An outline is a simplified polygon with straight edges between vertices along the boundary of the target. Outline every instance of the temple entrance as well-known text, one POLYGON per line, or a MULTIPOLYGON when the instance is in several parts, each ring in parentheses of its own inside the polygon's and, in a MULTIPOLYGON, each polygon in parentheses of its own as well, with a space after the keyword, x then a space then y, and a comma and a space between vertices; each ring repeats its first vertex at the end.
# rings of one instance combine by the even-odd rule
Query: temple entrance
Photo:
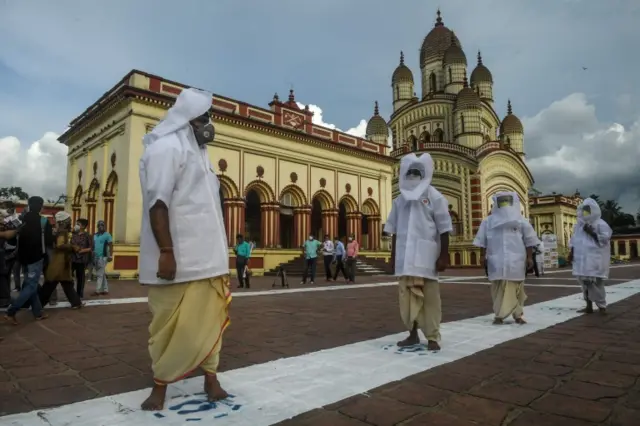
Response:
POLYGON ((327 231, 322 229, 322 204, 318 198, 314 198, 312 202, 311 219, 311 225, 310 234, 321 241, 325 238, 322 234, 327 231))
POLYGON ((345 202, 342 200, 339 204, 338 213, 338 236, 341 240, 345 241, 345 237, 347 236, 347 207, 345 202))
POLYGON ((372 248, 370 242, 369 222, 369 218, 367 214, 362 214, 361 223, 361 239, 360 244, 361 248, 369 250, 372 248))
POLYGON ((256 243, 256 247, 261 247, 262 240, 261 237, 261 220, 260 197, 256 190, 252 189, 247 192, 246 198, 245 217, 245 239, 248 241, 253 241, 256 243))
POLYGON ((295 247, 294 216, 294 211, 295 203, 291 194, 285 192, 280 199, 280 213, 279 217, 280 225, 280 242, 281 248, 289 249, 295 247))

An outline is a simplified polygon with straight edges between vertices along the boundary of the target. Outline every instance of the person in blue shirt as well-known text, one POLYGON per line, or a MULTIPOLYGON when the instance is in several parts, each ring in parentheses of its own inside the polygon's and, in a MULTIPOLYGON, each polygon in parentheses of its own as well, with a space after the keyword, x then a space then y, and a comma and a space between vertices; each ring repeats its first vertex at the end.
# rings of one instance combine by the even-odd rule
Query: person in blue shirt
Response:
POLYGON ((251 251, 251 247, 249 243, 244 240, 244 237, 241 233, 236 236, 237 243, 234 249, 236 256, 236 269, 238 281, 238 288, 244 288, 246 284, 246 288, 250 288, 249 280, 247 280, 245 274, 248 264, 250 257, 251 251))
POLYGON ((302 285, 306 284, 307 279, 310 275, 310 284, 314 285, 317 264, 317 260, 318 252, 321 247, 321 243, 315 239, 313 235, 310 235, 308 239, 304 243, 302 246, 303 252, 305 259, 305 266, 301 283, 302 285))
POLYGON ((344 244, 340 241, 338 237, 335 237, 334 242, 334 256, 335 270, 333 280, 336 281, 339 273, 340 271, 347 282, 348 278, 346 271, 344 262, 346 257, 346 250, 344 244))
POLYGON ((96 290, 94 295, 108 295, 108 284, 106 276, 106 264, 112 261, 112 236, 106 230, 105 222, 101 220, 97 224, 98 232, 94 234, 94 242, 93 263, 96 276, 96 290))

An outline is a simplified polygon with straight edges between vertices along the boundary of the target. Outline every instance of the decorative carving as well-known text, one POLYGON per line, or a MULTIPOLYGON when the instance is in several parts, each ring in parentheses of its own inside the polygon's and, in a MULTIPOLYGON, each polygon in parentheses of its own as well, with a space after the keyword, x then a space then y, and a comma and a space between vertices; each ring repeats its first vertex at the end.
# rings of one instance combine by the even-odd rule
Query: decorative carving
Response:
POLYGON ((300 115, 293 113, 289 112, 285 112, 283 116, 283 120, 284 124, 289 126, 295 129, 299 128, 303 123, 302 122, 302 118, 300 115))
POLYGON ((351 189, 352 189, 350 183, 348 183, 345 185, 345 189, 346 193, 350 193, 351 189))
POLYGON ((325 188, 326 184, 326 179, 324 178, 320 178, 319 182, 321 187, 321 188, 325 188))
POLYGON ((369 187, 367 189, 368 196, 371 197, 373 194, 373 188, 369 187))
POLYGON ((78 180, 80 181, 82 178, 82 170, 79 170, 78 173, 78 180))
POLYGON ((94 175, 97 175, 98 165, 97 161, 96 160, 93 164, 93 171, 94 175))
POLYGON ((297 173, 293 172, 290 174, 290 178, 292 183, 296 183, 298 179, 298 177, 297 173))
POLYGON ((110 160, 112 168, 115 168, 116 160, 116 155, 115 151, 111 154, 110 160))
POLYGON ((218 166, 220 170, 222 173, 226 172, 228 165, 225 159, 221 158, 218 162, 218 166))
POLYGON ((259 166, 256 167, 256 171, 257 175, 258 178, 262 178, 264 175, 264 173, 265 171, 263 167, 259 165, 259 166))

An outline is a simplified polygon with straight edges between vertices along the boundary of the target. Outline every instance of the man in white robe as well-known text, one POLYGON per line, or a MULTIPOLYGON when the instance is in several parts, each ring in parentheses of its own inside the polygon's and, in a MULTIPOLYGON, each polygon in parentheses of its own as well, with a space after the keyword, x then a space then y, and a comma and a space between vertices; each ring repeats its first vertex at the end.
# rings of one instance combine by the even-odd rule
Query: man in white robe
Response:
POLYGON ((228 397, 218 381, 217 372, 223 332, 229 324, 228 312, 230 301, 228 254, 226 235, 219 197, 219 182, 210 162, 207 146, 214 138, 214 130, 209 113, 213 95, 194 89, 184 89, 164 119, 144 139, 144 152, 140 161, 140 176, 143 209, 140 243, 140 283, 148 286, 148 301, 152 317, 150 327, 149 352, 151 357, 154 385, 150 396, 141 404, 144 410, 163 410, 167 385, 187 377, 193 371, 199 369, 205 373, 204 390, 210 402, 228 397))
POLYGON ((520 213, 520 201, 516 192, 499 192, 493 196, 493 204, 491 214, 483 220, 472 244, 481 248, 481 260, 486 268, 491 287, 494 315, 494 324, 502 324, 506 318, 512 315, 516 323, 521 324, 527 323, 523 317, 523 310, 526 297, 524 286, 526 271, 533 266, 532 249, 540 243, 532 226, 520 213))
POLYGON ((601 217, 601 210, 597 202, 590 198, 586 198, 577 210, 577 223, 574 227, 573 234, 570 240, 570 253, 568 259, 572 264, 573 274, 581 285, 586 303, 586 307, 577 312, 584 313, 594 313, 593 304, 597 306, 600 314, 606 314, 606 291, 604 281, 609 277, 610 259, 610 243, 612 232, 610 227, 601 217))
POLYGON ((384 227, 384 231, 395 236, 395 273, 399 277, 399 304, 402 321, 410 332, 408 339, 398 342, 398 346, 403 347, 419 344, 418 328, 421 329, 427 339, 427 349, 432 350, 440 350, 441 303, 438 278, 438 273, 444 271, 449 263, 449 234, 453 229, 446 198, 431 184, 434 166, 431 156, 425 153, 418 157, 412 153, 402 158, 400 166, 400 194, 393 202, 392 209, 384 227))

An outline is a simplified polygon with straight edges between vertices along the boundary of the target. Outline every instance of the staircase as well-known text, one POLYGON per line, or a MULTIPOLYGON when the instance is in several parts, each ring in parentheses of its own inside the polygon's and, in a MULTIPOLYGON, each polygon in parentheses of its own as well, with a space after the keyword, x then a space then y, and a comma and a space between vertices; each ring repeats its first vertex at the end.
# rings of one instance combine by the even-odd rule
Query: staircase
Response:
MULTIPOLYGON (((392 273, 390 265, 383 261, 378 259, 374 259, 363 257, 359 257, 356 262, 356 276, 363 276, 384 275, 392 273)), ((302 276, 304 271, 304 256, 301 255, 284 264, 288 276, 302 276)), ((317 262, 316 276, 324 276, 324 265, 322 256, 319 256, 317 262)), ((264 272, 264 276, 275 276, 277 273, 277 269, 275 268, 264 272)))

